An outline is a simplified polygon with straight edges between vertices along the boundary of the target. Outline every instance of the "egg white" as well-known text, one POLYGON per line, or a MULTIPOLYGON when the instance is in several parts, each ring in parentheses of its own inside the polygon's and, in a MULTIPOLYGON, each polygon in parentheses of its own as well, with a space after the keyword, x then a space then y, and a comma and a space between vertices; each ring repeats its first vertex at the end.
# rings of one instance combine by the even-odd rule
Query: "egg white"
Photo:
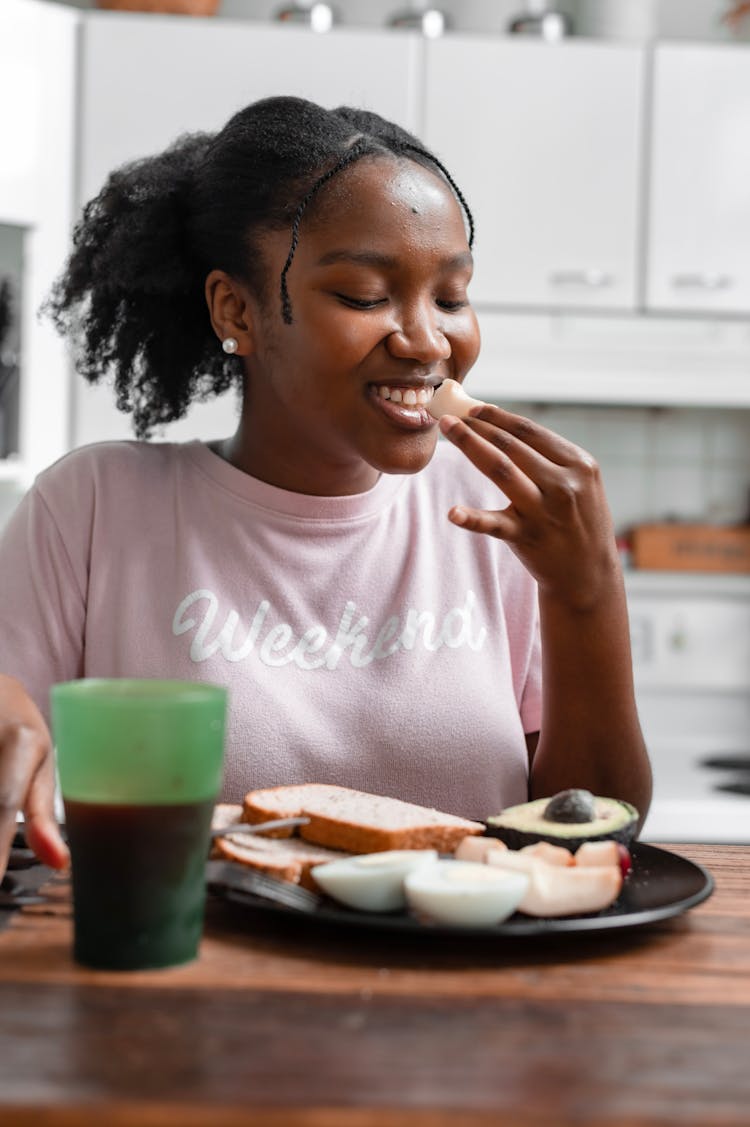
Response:
POLYGON ((462 926, 488 926, 505 921, 517 908, 528 889, 529 877, 525 872, 498 869, 479 862, 456 860, 444 860, 409 873, 403 880, 407 901, 412 909, 438 922, 462 926))
POLYGON ((367 911, 378 912, 394 911, 406 907, 404 880, 408 873, 437 864, 438 854, 436 850, 392 850, 341 859, 315 866, 311 870, 312 878, 325 893, 347 906, 367 911))

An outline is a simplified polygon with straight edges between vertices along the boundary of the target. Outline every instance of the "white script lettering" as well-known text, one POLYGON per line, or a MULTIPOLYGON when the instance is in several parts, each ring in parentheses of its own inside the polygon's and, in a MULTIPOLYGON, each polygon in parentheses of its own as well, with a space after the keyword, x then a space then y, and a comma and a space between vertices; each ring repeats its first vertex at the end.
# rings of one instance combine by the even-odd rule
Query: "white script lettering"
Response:
POLYGON ((371 620, 360 612, 353 601, 346 602, 336 630, 331 635, 322 624, 316 623, 296 635, 291 624, 277 621, 272 626, 273 608, 268 600, 260 601, 245 628, 240 612, 232 607, 225 610, 223 623, 217 622, 220 611, 219 599, 210 589, 202 588, 189 593, 178 605, 172 623, 172 633, 176 637, 193 632, 188 653, 192 661, 199 664, 218 654, 232 663, 247 660, 254 651, 261 662, 271 668, 293 664, 302 670, 335 669, 346 656, 353 667, 362 669, 375 661, 385 660, 402 650, 411 651, 420 643, 426 651, 435 652, 445 646, 452 649, 466 647, 478 652, 484 647, 488 627, 478 624, 477 600, 473 591, 467 590, 463 605, 449 609, 440 622, 434 612, 407 607, 401 615, 392 615, 375 631, 372 645, 367 630, 371 620), (203 617, 199 619, 198 608, 203 603, 203 617), (268 625, 265 635, 261 638, 267 619, 268 625))

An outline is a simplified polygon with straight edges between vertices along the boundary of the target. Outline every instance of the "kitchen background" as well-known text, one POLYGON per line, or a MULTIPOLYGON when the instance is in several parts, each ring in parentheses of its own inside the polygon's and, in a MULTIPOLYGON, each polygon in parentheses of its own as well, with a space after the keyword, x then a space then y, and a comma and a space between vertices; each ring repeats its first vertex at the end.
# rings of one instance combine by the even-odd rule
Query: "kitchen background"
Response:
MULTIPOLYGON (((700 817, 704 839, 750 841, 750 531, 750 326, 750 12, 726 0, 443 0, 444 34, 388 26, 395 14, 428 31, 427 5, 396 0, 338 0, 332 30, 316 34, 284 0, 219 0, 210 18, 106 10, 117 0, 4 0, 0 10, 0 525, 37 471, 75 444, 129 435, 128 420, 113 409, 109 389, 84 387, 50 327, 35 314, 63 260, 75 215, 114 165, 161 147, 183 130, 217 128, 236 107, 268 93, 301 93, 331 105, 347 101, 368 105, 410 127, 443 157, 469 199, 477 220, 477 271, 473 290, 485 341, 482 357, 470 379, 471 394, 516 406, 589 449, 601 463, 626 563, 639 703, 655 766, 656 802, 646 830, 653 840, 685 840, 700 817), (700 525, 687 569, 680 559, 633 559, 632 529, 652 522, 700 525), (508 33, 514 17, 540 20, 545 8, 562 14, 549 37, 508 33), (730 544, 705 537, 729 529, 740 538, 730 544)), ((213 437, 230 429, 237 405, 231 394, 165 429, 163 437, 213 437)))

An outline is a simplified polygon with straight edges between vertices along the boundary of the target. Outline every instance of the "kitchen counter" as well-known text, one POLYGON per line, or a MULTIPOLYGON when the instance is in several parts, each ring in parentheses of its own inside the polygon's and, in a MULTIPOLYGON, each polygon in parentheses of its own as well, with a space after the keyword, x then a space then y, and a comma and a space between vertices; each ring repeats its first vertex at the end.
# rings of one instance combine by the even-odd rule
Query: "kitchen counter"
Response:
POLYGON ((624 580, 628 594, 664 597, 675 600, 685 597, 720 598, 747 602, 750 598, 750 575, 731 573, 715 573, 624 568, 624 580))
POLYGON ((163 971, 119 973, 88 971, 72 963, 68 882, 55 877, 50 889, 51 903, 15 912, 0 937, 0 1123, 62 1127, 137 1124, 141 1127, 260 1124, 264 1127, 386 1127, 491 1124, 495 1127, 547 1127, 747 1124, 750 1104, 750 847, 682 845, 669 848, 707 867, 715 878, 715 892, 706 902, 675 918, 625 932, 603 932, 536 939, 460 938, 350 930, 248 912, 237 905, 211 898, 200 958, 192 964, 163 971))

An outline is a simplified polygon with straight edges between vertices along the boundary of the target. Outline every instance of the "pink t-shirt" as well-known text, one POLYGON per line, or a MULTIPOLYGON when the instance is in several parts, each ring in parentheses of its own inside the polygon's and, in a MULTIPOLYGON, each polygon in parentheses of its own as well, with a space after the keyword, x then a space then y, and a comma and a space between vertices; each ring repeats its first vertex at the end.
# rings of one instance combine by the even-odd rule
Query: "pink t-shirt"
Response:
POLYGON ((13 515, 0 545, 0 671, 19 678, 47 716, 49 689, 54 682, 87 676, 169 677, 219 683, 229 688, 230 712, 223 799, 237 802, 248 789, 286 783, 334 782, 425 804, 477 819, 527 799, 527 759, 524 734, 540 728, 541 669, 536 584, 504 543, 454 527, 445 516, 453 503, 497 509, 503 502, 493 485, 447 442, 441 441, 429 467, 414 476, 384 476, 365 494, 329 498, 290 493, 249 477, 220 458, 204 443, 103 443, 77 449, 43 472, 13 515))

